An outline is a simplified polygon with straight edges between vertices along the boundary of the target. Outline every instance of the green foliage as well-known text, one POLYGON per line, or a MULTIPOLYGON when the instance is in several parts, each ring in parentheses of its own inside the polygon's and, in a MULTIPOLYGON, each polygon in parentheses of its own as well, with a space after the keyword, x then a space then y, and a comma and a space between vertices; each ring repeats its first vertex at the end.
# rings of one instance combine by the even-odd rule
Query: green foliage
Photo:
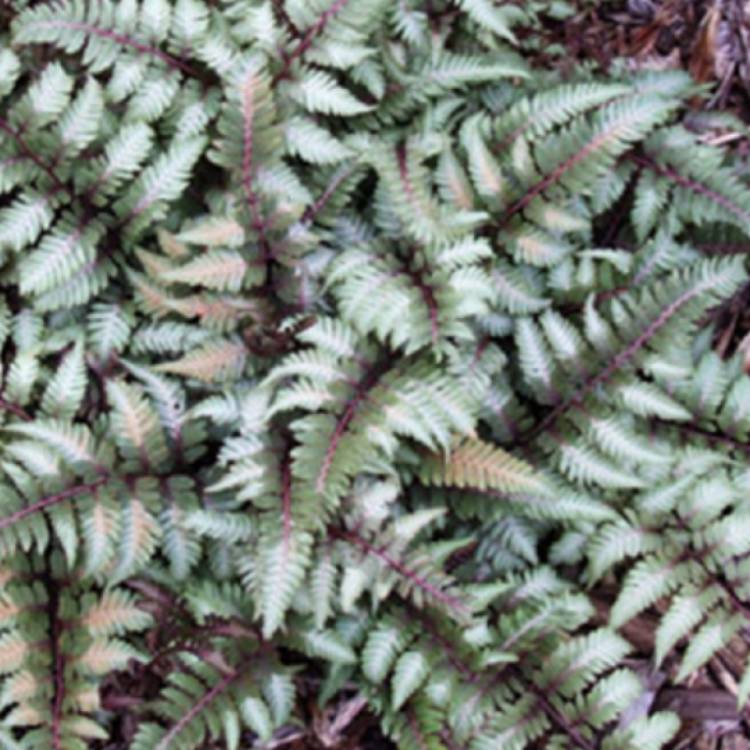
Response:
MULTIPOLYGON (((740 162, 685 121, 685 103, 705 95, 686 75, 672 71, 593 75, 585 65, 561 75, 535 68, 530 50, 547 3, 221 0, 55 0, 0 11, 0 128, 0 384, 0 745, 75 750, 111 739, 124 711, 134 750, 268 747, 304 721, 312 687, 320 704, 353 687, 399 748, 632 750, 664 747, 679 729, 675 715, 643 709, 644 687, 628 665, 627 623, 647 611, 656 619, 654 668, 672 664, 675 682, 687 680, 748 627, 750 381, 737 355, 723 360, 711 350, 712 321, 747 281, 742 256, 703 257, 701 236, 748 240, 750 187, 740 162), (606 620, 593 606, 600 590, 616 593, 606 620), (134 704, 112 698, 121 684, 142 687, 134 704)), ((737 678, 740 704, 750 696, 750 666, 737 678)))

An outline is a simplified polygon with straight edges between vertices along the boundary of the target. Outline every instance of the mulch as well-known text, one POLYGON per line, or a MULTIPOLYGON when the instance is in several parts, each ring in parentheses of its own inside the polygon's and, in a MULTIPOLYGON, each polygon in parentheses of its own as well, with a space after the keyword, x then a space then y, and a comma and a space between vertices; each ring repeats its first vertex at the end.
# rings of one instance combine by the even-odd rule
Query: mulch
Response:
POLYGON ((563 42, 572 60, 594 61, 605 70, 617 58, 625 59, 631 67, 659 69, 681 68, 689 71, 697 82, 712 85, 712 94, 707 104, 700 103, 701 108, 734 112, 750 123, 750 2, 746 0, 625 0, 621 2, 579 3, 583 9, 563 21, 550 24, 547 30, 563 42))

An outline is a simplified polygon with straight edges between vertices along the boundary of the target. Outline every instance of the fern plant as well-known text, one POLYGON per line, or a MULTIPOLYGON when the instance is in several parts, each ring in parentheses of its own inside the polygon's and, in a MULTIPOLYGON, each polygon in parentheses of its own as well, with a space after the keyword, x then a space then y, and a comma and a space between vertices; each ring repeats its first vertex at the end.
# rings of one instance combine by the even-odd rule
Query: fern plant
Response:
MULTIPOLYGON (((706 141, 686 113, 706 92, 681 72, 638 72, 617 64, 606 78, 583 64, 566 75, 534 66, 535 30, 555 4, 376 0, 161 0, 20 2, 0 11, 0 144, 1 381, 0 402, 0 742, 7 748, 96 749, 122 731, 133 750, 274 747, 306 720, 306 706, 355 692, 399 749, 636 750, 666 747, 679 730, 678 716, 646 707, 626 625, 647 610, 659 620, 649 664, 683 683, 745 633, 750 612, 747 486, 748 380, 737 355, 724 361, 711 349, 715 312, 747 287, 743 256, 706 257, 705 237, 739 248, 750 226, 750 186, 734 153, 706 141), (594 604, 602 590, 616 591, 604 619, 594 604), (121 684, 135 685, 136 699, 122 700, 121 684)), ((733 676, 740 706, 750 697, 750 667, 733 676)))

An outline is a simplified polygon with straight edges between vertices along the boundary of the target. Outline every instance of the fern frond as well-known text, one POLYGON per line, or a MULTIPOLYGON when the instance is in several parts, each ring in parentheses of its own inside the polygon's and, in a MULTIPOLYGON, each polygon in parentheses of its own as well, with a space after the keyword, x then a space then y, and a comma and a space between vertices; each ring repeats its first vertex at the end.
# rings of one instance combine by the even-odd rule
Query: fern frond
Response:
POLYGON ((246 350, 243 345, 230 341, 211 344, 207 344, 189 353, 175 361, 158 365, 154 369, 158 372, 165 372, 209 382, 231 378, 244 369, 246 354, 246 350))
POLYGON ((463 488, 494 489, 509 493, 528 491, 544 492, 547 488, 544 479, 530 466, 501 449, 478 440, 468 440, 452 449, 446 457, 433 457, 420 466, 420 476, 423 483, 463 488))

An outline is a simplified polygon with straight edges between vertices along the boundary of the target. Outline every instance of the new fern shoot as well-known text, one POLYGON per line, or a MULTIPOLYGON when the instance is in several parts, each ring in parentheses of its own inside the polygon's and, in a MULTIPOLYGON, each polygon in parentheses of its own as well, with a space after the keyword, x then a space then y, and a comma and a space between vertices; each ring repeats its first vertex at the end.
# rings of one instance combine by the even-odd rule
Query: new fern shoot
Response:
MULTIPOLYGON (((706 92, 684 73, 536 66, 533 35, 551 3, 419 0, 16 0, 0 7, 0 472, 0 745, 9 750, 103 749, 114 738, 133 750, 263 749, 305 722, 310 693, 321 708, 342 695, 358 695, 397 747, 406 750, 658 750, 678 733, 678 716, 645 705, 626 625, 647 611, 658 621, 648 665, 681 685, 750 626, 750 381, 737 357, 722 359, 711 348, 713 313, 747 283, 744 256, 704 254, 707 236, 738 245, 750 234, 750 183, 734 152, 711 144, 685 115, 706 92), (131 702, 112 699, 122 684, 141 686, 131 702), (610 591, 605 617, 593 604, 610 591)), ((750 697, 749 669, 734 675, 740 707, 750 697)))

